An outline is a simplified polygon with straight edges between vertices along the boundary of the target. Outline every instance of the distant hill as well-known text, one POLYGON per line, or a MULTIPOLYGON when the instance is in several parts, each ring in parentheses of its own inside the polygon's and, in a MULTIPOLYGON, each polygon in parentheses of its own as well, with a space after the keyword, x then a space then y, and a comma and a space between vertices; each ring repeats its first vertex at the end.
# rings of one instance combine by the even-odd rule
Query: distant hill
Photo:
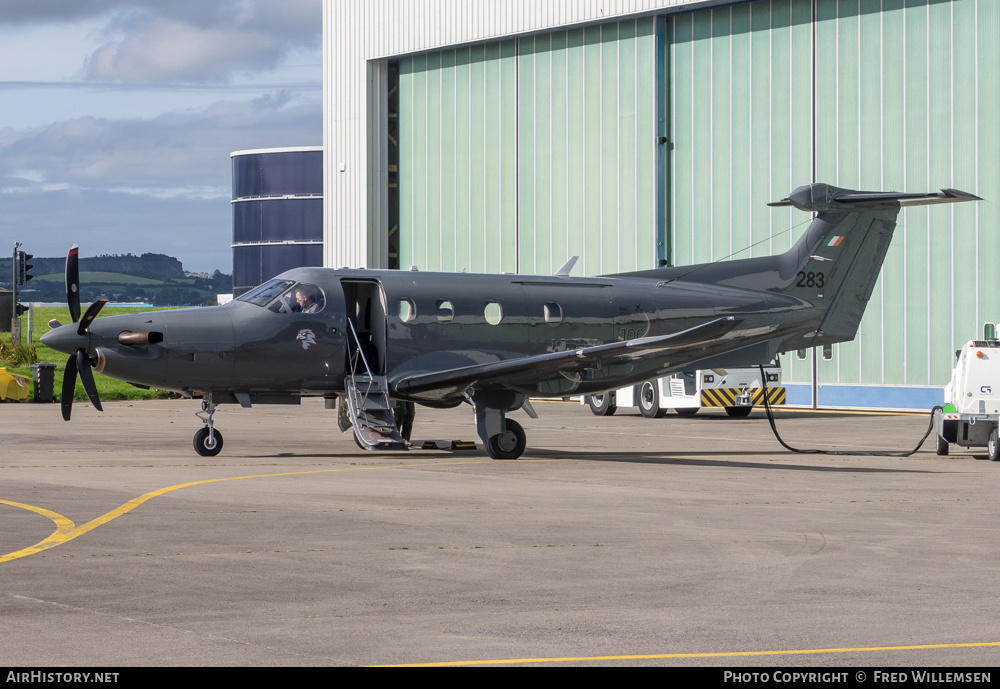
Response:
MULTIPOLYGON (((119 302, 141 301, 158 304, 199 304, 213 302, 217 293, 232 293, 232 277, 219 271, 205 277, 186 274, 180 261, 174 257, 148 253, 137 256, 131 254, 90 257, 81 258, 81 299, 85 302, 103 298, 119 302)), ((33 257, 31 261, 33 279, 18 289, 23 295, 19 302, 65 302, 64 270, 66 258, 45 258, 33 257)), ((0 259, 0 286, 10 287, 11 273, 11 258, 0 259)))
MULTIPOLYGON (((92 257, 84 257, 80 259, 80 271, 118 273, 161 280, 176 279, 185 277, 182 263, 174 257, 160 254, 147 253, 139 256, 130 254, 118 255, 107 255, 92 257)), ((33 275, 64 274, 66 257, 52 258, 42 258, 36 257, 31 260, 33 275)), ((0 271, 7 270, 6 275, 0 274, 0 280, 9 280, 10 265, 11 259, 0 260, 0 271)))

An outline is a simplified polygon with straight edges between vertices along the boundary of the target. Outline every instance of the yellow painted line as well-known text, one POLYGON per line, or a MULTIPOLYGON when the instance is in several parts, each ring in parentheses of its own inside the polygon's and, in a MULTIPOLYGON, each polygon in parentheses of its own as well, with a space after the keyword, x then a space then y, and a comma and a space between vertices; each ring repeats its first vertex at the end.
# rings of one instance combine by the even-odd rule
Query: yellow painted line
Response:
POLYGON ((76 528, 75 523, 64 516, 44 508, 21 503, 4 500, 0 500, 0 504, 5 504, 35 512, 52 520, 56 525, 56 530, 49 537, 35 545, 0 557, 0 562, 19 558, 56 546, 68 540, 67 536, 73 533, 76 528))
POLYGON ((146 493, 127 502, 117 508, 78 527, 68 518, 44 508, 0 499, 0 503, 29 510, 47 517, 56 523, 57 529, 44 540, 29 547, 0 556, 1 563, 32 555, 68 542, 131 511, 151 499, 182 488, 221 482, 251 479, 353 471, 359 471, 481 464, 495 464, 499 461, 524 463, 541 462, 556 462, 573 461, 568 459, 560 459, 522 460, 475 460, 382 466, 348 467, 333 469, 290 472, 210 479, 185 483, 159 489, 146 493))
POLYGON ((934 644, 924 645, 841 648, 759 651, 684 653, 637 655, 622 655, 578 657, 531 658, 462 661, 385 665, 373 667, 447 667, 485 665, 556 663, 561 662, 596 662, 616 660, 683 659, 702 658, 765 656, 871 652, 914 650, 925 650, 957 648, 994 647, 1000 646, 1000 642, 984 642, 978 643, 934 644))

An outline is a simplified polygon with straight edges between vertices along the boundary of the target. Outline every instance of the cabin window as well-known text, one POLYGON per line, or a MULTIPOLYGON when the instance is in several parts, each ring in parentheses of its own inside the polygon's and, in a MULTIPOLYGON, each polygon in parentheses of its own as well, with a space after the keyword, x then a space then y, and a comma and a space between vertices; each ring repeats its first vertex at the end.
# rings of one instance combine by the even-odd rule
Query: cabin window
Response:
POLYGON ((400 299, 398 313, 400 320, 406 323, 412 322, 416 317, 416 306, 414 301, 408 298, 400 299))
POLYGON ((555 302, 549 302, 544 304, 543 309, 545 322, 554 327, 560 324, 563 318, 563 314, 561 306, 555 302))
POLYGON ((807 356, 807 350, 805 349, 798 349, 796 352, 796 358, 803 361, 806 360, 807 356))
POLYGON ((318 313, 322 311, 325 305, 325 297, 322 290, 318 286, 305 283, 299 283, 290 291, 292 298, 292 304, 291 309, 293 312, 310 314, 318 313))
POLYGON ((501 306, 498 302, 490 301, 485 306, 484 311, 484 315, 487 322, 492 325, 496 325, 501 322, 503 315, 501 306))
POLYGON ((439 322, 449 322, 453 320, 454 316, 454 308, 452 302, 449 300, 443 299, 436 302, 436 317, 439 322))
POLYGON ((822 352, 822 356, 823 360, 827 361, 831 361, 833 358, 833 352, 831 344, 827 344, 823 346, 822 352))

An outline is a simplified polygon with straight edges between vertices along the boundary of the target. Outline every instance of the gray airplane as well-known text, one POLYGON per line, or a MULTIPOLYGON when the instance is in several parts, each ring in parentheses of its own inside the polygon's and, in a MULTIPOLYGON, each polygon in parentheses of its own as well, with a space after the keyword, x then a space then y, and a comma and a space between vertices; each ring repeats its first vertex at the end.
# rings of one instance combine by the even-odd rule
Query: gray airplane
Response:
POLYGON ((43 343, 69 355, 62 393, 63 417, 69 419, 77 374, 95 408, 101 409, 91 370, 137 385, 203 395, 200 430, 193 437, 199 455, 217 456, 224 440, 212 421, 218 404, 297 404, 305 395, 340 399, 346 406, 358 445, 365 449, 406 449, 391 412, 391 399, 436 407, 473 406, 478 434, 492 458, 515 459, 526 449, 525 431, 506 414, 520 408, 535 417, 528 398, 597 394, 676 371, 758 364, 782 352, 853 340, 883 262, 902 206, 980 200, 974 195, 950 189, 928 194, 853 191, 812 183, 771 205, 790 206, 817 214, 801 238, 781 255, 585 278, 569 277, 572 261, 551 276, 460 274, 407 271, 302 268, 290 270, 223 306, 115 316, 94 320, 106 301, 96 301, 80 319, 78 249, 74 245, 67 259, 67 293, 73 325, 57 325, 42 337, 43 343))

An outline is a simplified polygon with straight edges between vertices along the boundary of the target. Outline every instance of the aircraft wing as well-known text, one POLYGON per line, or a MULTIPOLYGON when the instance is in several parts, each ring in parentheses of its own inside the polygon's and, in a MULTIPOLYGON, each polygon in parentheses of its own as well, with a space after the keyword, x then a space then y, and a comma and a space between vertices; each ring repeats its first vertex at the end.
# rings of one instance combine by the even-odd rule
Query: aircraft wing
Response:
POLYGON ((395 392, 403 396, 428 399, 442 399, 455 396, 469 388, 530 388, 546 378, 567 378, 571 380, 585 370, 624 364, 637 359, 668 358, 671 364, 697 360, 704 356, 704 346, 716 341, 742 322, 742 317, 724 317, 674 334, 636 339, 513 359, 477 363, 431 372, 419 372, 390 377, 390 385, 395 392))

